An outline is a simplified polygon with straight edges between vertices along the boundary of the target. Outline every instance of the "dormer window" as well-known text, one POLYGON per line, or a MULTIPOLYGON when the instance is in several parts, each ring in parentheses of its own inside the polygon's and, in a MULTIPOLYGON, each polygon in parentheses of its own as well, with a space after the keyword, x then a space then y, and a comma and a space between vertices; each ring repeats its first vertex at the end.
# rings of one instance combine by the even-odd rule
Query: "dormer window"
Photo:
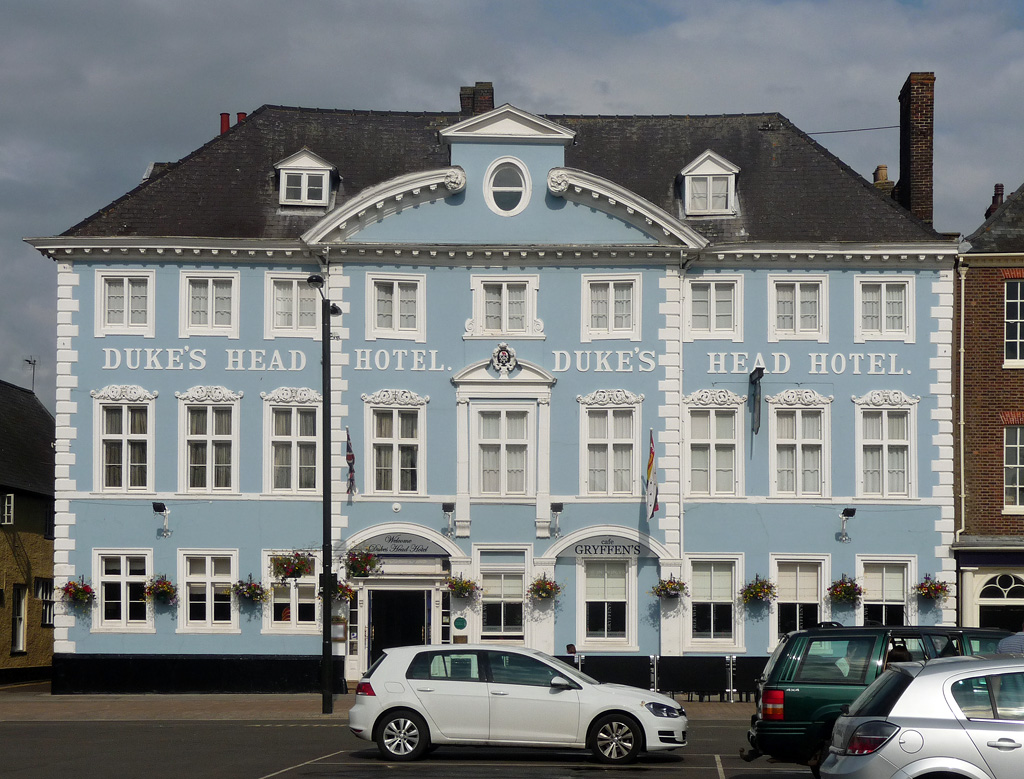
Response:
POLYGON ((737 211, 735 188, 735 181, 739 168, 711 150, 707 150, 682 170, 684 211, 687 216, 714 215, 734 215, 737 211))
POLYGON ((279 201, 281 205, 324 206, 329 205, 331 174, 335 167, 306 148, 277 163, 275 167, 279 172, 279 201))

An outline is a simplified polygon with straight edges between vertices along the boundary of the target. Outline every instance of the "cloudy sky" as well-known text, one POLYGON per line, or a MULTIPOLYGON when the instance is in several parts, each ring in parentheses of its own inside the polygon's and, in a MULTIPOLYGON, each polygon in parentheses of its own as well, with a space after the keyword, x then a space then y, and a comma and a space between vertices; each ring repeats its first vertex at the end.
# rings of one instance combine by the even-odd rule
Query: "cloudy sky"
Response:
MULTIPOLYGON (((218 133, 220 112, 249 112, 264 104, 353 109, 457 111, 459 86, 492 80, 497 104, 508 102, 532 112, 615 114, 708 114, 780 111, 807 133, 897 125, 899 90, 910 71, 936 72, 935 225, 940 231, 969 234, 980 224, 995 182, 1005 183, 1007 195, 1024 181, 1024 9, 1018 0, 569 0, 494 2, 487 0, 171 0, 6 0, 0 41, 0 379, 22 386, 33 381, 27 358, 37 359, 35 389, 47 407, 54 408, 55 272, 51 261, 34 252, 21 238, 57 235, 137 185, 150 162, 178 160, 218 133)), ((898 177, 898 131, 887 129, 814 136, 865 178, 882 162, 898 177)))

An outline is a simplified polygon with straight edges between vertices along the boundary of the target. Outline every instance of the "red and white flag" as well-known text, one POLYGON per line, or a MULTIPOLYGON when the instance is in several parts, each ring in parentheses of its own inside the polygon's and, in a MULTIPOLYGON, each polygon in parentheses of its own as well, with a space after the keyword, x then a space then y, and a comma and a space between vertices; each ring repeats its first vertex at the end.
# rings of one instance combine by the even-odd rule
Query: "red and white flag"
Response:
POLYGON ((645 490, 646 494, 646 498, 647 520, 651 520, 659 508, 658 501, 658 491, 656 461, 656 455, 652 429, 650 433, 650 447, 647 467, 646 484, 645 490))

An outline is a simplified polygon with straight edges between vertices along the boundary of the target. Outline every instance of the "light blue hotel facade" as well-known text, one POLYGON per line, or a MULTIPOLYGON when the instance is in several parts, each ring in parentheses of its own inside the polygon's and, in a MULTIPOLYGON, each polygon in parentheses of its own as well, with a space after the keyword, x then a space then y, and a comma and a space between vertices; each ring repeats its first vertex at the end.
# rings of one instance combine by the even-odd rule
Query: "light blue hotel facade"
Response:
MULTIPOLYGON (((821 621, 952 622, 956 598, 926 606, 911 591, 925 574, 953 581, 952 270, 956 247, 923 229, 918 240, 747 240, 721 226, 743 216, 747 170, 720 148, 682 159, 664 183, 676 208, 661 207, 606 176, 566 164, 584 129, 504 105, 437 131, 450 164, 396 174, 347 198, 332 194, 294 238, 64 236, 30 241, 59 267, 57 582, 82 578, 98 591, 88 608, 64 607, 56 625, 56 650, 70 680, 90 669, 106 679, 140 658, 173 656, 194 670, 233 660, 253 674, 278 672, 280 658, 316 659, 320 646, 321 410, 319 299, 305 279, 318 273, 341 313, 332 323, 332 533, 336 571, 351 550, 371 550, 383 565, 369 577, 348 577, 356 596, 333 614, 335 651, 354 679, 386 646, 403 643, 504 641, 560 653, 571 643, 583 654, 766 656, 783 631, 821 621), (143 588, 156 575, 166 575, 179 590, 176 606, 143 598, 143 588), (297 579, 275 576, 274 562, 298 551, 315 565, 297 579), (776 600, 745 603, 740 592, 756 575, 776 584, 776 600), (847 576, 863 588, 855 605, 830 600, 829 585, 847 576), (649 517, 644 482, 653 440, 659 507, 649 517), (249 602, 230 586, 251 577, 271 593, 263 604, 249 602), (686 583, 686 596, 658 599, 651 588, 670 577, 686 583), (556 599, 531 599, 528 587, 541 576, 559 584, 556 599), (450 595, 449 577, 469 578, 480 588, 470 599, 450 595), (347 441, 354 455, 354 493, 348 494, 347 441)), ((321 154, 294 148, 277 175, 305 175, 301 196, 317 203, 316 176, 335 183, 340 172, 321 154)), ((278 215, 292 205, 282 183, 278 215)))

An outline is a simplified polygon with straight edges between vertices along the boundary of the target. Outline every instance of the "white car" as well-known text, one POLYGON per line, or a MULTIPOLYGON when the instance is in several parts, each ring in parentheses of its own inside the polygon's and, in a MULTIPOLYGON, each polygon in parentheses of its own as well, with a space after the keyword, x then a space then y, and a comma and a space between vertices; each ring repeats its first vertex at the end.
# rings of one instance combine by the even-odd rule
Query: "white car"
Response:
POLYGON ((674 750, 687 744, 687 720, 685 712, 673 699, 655 692, 617 684, 602 684, 557 659, 536 650, 490 645, 442 645, 391 648, 368 669, 356 688, 355 703, 349 713, 350 728, 357 737, 376 742, 384 758, 405 761, 421 757, 433 745, 468 745, 588 748, 600 762, 618 764, 634 761, 642 751, 674 750))

